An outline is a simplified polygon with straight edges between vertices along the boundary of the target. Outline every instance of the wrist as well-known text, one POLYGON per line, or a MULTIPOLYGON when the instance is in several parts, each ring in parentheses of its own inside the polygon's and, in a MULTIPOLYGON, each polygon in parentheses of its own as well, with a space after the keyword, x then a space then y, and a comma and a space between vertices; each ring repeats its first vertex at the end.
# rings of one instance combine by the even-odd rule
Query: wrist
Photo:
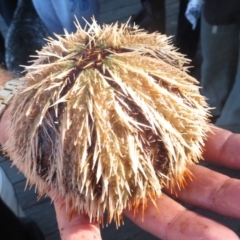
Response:
POLYGON ((12 100, 14 96, 17 92, 18 90, 18 86, 20 82, 20 80, 18 79, 14 79, 7 81, 0 89, 0 118, 1 118, 3 114, 6 110, 12 100))
POLYGON ((0 145, 2 145, 6 142, 8 138, 7 129, 8 129, 10 112, 9 107, 10 103, 17 91, 17 88, 20 82, 20 80, 15 78, 15 76, 6 70, 0 69, 0 145))
POLYGON ((0 146, 3 146, 6 142, 8 139, 8 130, 10 123, 10 115, 11 109, 9 108, 7 108, 5 112, 3 114, 0 120, 0 146))

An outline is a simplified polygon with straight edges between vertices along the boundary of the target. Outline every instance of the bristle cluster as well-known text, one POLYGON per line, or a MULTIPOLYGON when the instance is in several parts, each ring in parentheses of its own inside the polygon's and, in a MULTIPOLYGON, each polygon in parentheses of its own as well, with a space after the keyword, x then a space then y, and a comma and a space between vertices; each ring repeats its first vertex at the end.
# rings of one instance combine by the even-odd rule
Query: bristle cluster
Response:
POLYGON ((104 211, 108 213, 108 222, 114 219, 119 226, 123 209, 128 208, 136 211, 140 205, 144 207, 149 199, 154 202, 156 198, 161 196, 163 186, 180 187, 184 182, 184 176, 188 174, 187 166, 197 161, 201 156, 203 143, 208 127, 207 121, 208 111, 204 98, 200 95, 196 80, 188 76, 183 66, 186 60, 170 46, 166 36, 156 33, 149 34, 142 30, 127 25, 105 25, 101 27, 94 21, 85 30, 78 26, 77 32, 63 37, 57 36, 58 40, 51 40, 38 54, 38 59, 27 69, 27 73, 23 79, 23 88, 14 99, 10 131, 10 138, 5 147, 14 164, 24 172, 30 184, 36 184, 40 194, 53 190, 57 197, 64 197, 69 214, 83 212, 88 214, 90 218, 102 222, 104 211))

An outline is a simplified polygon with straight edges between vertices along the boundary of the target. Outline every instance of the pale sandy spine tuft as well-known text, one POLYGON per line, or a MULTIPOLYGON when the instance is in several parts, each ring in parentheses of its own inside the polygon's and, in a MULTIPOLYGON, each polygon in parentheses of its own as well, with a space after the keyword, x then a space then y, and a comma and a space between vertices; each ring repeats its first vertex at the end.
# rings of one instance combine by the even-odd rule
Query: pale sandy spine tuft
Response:
POLYGON ((113 219, 120 225, 123 208, 128 208, 137 211, 140 205, 144 207, 149 199, 154 202, 162 193, 162 187, 167 186, 171 189, 182 187, 186 175, 192 176, 186 167, 200 160, 208 125, 208 108, 204 98, 200 95, 197 81, 188 75, 183 66, 187 60, 170 45, 167 37, 158 33, 149 34, 135 27, 117 24, 100 26, 93 20, 86 31, 79 26, 77 32, 63 37, 57 36, 58 40, 51 39, 48 43, 38 54, 38 58, 27 69, 27 73, 23 79, 23 88, 15 98, 12 107, 12 119, 10 129, 10 139, 4 147, 15 165, 25 174, 30 184, 36 184, 40 194, 44 194, 52 189, 56 197, 64 197, 69 215, 81 212, 87 213, 91 220, 103 221, 103 212, 108 211, 108 223, 113 219))

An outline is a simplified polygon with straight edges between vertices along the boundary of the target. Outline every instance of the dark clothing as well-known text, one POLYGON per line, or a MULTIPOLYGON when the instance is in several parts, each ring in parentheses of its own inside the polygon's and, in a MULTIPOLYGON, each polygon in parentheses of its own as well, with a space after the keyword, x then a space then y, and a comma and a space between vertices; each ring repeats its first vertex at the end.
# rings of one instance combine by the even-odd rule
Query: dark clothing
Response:
POLYGON ((200 35, 200 18, 197 23, 196 29, 193 30, 192 27, 191 23, 189 22, 185 16, 185 11, 186 11, 189 0, 180 0, 179 5, 178 23, 177 28, 175 43, 175 46, 178 48, 180 52, 186 55, 188 59, 193 59, 197 51, 200 35))
POLYGON ((13 15, 17 6, 18 0, 0 0, 0 13, 4 20, 7 25, 9 26, 11 22, 13 15))
POLYGON ((37 226, 35 222, 24 219, 17 218, 15 215, 2 200, 0 197, 0 215, 1 235, 1 239, 10 240, 44 240, 44 237, 42 233, 37 226))
MULTIPOLYGON (((18 0, 0 0, 0 14, 4 20, 7 26, 9 26, 12 20, 15 10, 16 9, 18 0)), ((0 32, 0 66, 1 64, 5 65, 5 43, 4 38, 0 32)))
POLYGON ((223 0, 205 0, 203 7, 203 12, 206 22, 211 25, 221 25, 236 24, 240 24, 240 1, 238 0, 227 0, 229 1, 223 0))
POLYGON ((133 17, 132 22, 136 24, 142 29, 144 29, 151 33, 152 32, 160 32, 161 34, 165 34, 166 32, 166 15, 165 4, 165 0, 141 0, 142 5, 142 9, 134 16, 133 17))
POLYGON ((239 99, 240 79, 240 43, 239 39, 240 29, 240 0, 205 0, 202 11, 201 40, 201 50, 203 59, 201 67, 201 92, 206 98, 211 108, 211 112, 214 118, 217 118, 215 125, 222 128, 227 129, 235 133, 240 133, 240 103, 239 99))

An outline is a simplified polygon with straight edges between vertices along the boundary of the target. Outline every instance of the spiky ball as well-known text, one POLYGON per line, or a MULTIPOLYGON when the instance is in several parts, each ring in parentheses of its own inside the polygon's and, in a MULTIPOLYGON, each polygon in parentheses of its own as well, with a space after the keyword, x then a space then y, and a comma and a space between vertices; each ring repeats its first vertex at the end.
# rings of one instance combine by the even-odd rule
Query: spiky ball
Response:
POLYGON ((35 183, 41 195, 52 189, 56 195, 65 198, 68 214, 84 212, 101 223, 104 211, 108 211, 108 221, 115 220, 119 226, 123 209, 128 208, 137 211, 140 204, 144 207, 149 198, 153 201, 161 195, 163 187, 181 186, 188 171, 187 166, 197 161, 201 156, 205 135, 209 128, 207 123, 208 111, 204 98, 200 95, 196 80, 189 76, 183 67, 186 60, 169 45, 167 36, 156 33, 149 34, 142 30, 127 25, 105 25, 101 27, 94 21, 85 30, 78 27, 77 32, 63 37, 57 36, 58 40, 51 40, 38 54, 38 59, 27 69, 27 73, 23 79, 23 87, 14 99, 12 106, 12 117, 9 138, 5 148, 14 164, 21 168, 31 185, 35 183))

